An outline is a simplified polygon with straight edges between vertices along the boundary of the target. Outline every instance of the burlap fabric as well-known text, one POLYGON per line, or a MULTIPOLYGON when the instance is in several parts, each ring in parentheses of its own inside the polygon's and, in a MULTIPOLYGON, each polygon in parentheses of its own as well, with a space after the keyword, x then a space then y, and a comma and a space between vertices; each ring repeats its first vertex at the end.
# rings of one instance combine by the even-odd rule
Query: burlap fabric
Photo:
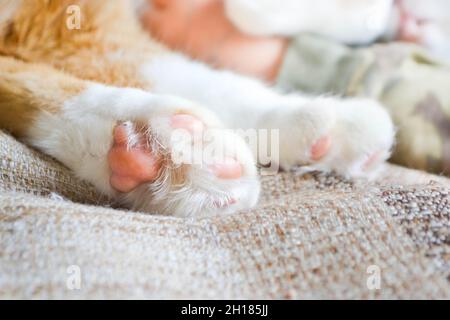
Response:
POLYGON ((353 299, 376 298, 450 298, 450 286, 448 280, 450 255, 449 200, 450 183, 448 179, 391 166, 387 169, 379 182, 349 181, 330 175, 313 174, 301 177, 290 172, 263 178, 263 194, 259 206, 253 210, 236 215, 194 219, 180 219, 107 208, 108 201, 97 194, 94 189, 78 180, 66 169, 54 161, 28 148, 4 133, 0 133, 0 298, 161 298, 248 299, 349 298, 353 299), (80 274, 79 290, 70 283, 74 270, 80 274), (379 271, 379 289, 369 280, 374 269, 379 271))
POLYGON ((328 94, 369 97, 380 101, 387 109, 391 115, 398 130, 397 141, 392 159, 395 163, 429 172, 450 174, 450 65, 433 57, 423 49, 417 46, 403 43, 378 44, 362 48, 351 48, 317 36, 303 35, 293 40, 286 55, 278 80, 278 85, 286 89, 294 89, 316 94, 328 94))

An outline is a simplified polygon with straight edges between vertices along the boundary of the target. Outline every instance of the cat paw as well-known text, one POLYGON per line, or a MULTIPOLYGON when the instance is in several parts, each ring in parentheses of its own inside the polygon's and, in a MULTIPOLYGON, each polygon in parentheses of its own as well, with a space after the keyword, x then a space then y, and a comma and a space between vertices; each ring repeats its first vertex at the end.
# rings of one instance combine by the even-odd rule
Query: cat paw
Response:
POLYGON ((281 168, 288 169, 297 166, 302 166, 307 170, 334 171, 347 177, 374 177, 383 162, 389 158, 394 141, 395 130, 391 119, 387 112, 377 102, 366 99, 356 99, 340 100, 329 98, 320 98, 306 103, 302 102, 300 107, 292 105, 277 109, 277 111, 268 115, 264 121, 272 128, 279 128, 280 132, 279 154, 281 168))
POLYGON ((111 198, 117 205, 144 212, 182 217, 203 216, 217 214, 232 213, 250 208, 256 204, 260 188, 256 167, 252 152, 241 137, 229 130, 224 129, 214 113, 187 100, 165 95, 157 95, 138 89, 93 85, 82 93, 67 101, 60 115, 44 114, 33 128, 34 146, 57 159, 73 171, 78 177, 91 183, 101 192, 111 198))
POLYGON ((177 216, 200 216, 224 213, 231 213, 252 207, 257 202, 259 187, 255 166, 251 153, 241 138, 228 131, 208 125, 207 120, 183 111, 173 112, 169 110, 147 122, 127 121, 118 123, 113 130, 113 144, 107 155, 110 169, 110 184, 122 200, 137 210, 177 216))
POLYGON ((116 190, 123 193, 131 192, 140 185, 144 183, 151 183, 157 179, 159 170, 161 169, 161 160, 157 155, 153 153, 143 136, 139 136, 134 133, 135 128, 131 122, 119 123, 114 129, 113 134, 113 145, 108 154, 108 161, 111 172, 110 181, 111 186, 116 190))

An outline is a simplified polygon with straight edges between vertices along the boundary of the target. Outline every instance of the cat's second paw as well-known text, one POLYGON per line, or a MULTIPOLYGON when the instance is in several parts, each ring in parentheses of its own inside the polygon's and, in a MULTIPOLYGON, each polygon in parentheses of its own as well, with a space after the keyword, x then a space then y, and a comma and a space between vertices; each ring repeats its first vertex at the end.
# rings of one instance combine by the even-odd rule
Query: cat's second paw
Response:
POLYGON ((381 105, 374 101, 367 99, 352 99, 340 100, 329 98, 319 98, 314 100, 289 105, 285 108, 280 108, 265 119, 264 123, 280 130, 280 165, 285 169, 289 169, 295 166, 302 166, 307 170, 333 171, 348 177, 374 177, 383 162, 389 158, 394 142, 395 131, 391 118, 381 105))

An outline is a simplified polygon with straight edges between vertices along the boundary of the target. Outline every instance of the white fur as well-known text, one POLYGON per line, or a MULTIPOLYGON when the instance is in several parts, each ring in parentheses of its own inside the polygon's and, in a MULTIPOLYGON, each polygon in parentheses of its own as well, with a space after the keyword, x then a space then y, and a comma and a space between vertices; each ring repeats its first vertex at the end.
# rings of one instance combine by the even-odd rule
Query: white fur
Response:
POLYGON ((227 14, 231 21, 243 31, 247 33, 259 35, 273 35, 294 36, 302 32, 311 32, 332 38, 343 43, 354 44, 370 43, 386 31, 391 13, 393 0, 286 0, 281 1, 275 0, 225 0, 227 14))

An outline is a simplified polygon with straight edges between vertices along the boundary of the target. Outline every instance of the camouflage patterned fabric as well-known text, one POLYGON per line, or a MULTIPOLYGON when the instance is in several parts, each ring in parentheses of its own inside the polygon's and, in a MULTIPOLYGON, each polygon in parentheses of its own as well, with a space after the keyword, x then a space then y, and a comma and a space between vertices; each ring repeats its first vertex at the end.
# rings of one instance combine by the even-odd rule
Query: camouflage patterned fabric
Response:
POLYGON ((431 56, 420 47, 404 43, 377 44, 366 48, 352 48, 335 43, 329 40, 309 35, 302 35, 293 40, 287 53, 278 78, 278 86, 290 90, 300 90, 316 94, 334 94, 344 96, 361 96, 374 98, 384 104, 391 114, 398 129, 397 142, 391 162, 422 170, 450 175, 450 65, 431 56))

